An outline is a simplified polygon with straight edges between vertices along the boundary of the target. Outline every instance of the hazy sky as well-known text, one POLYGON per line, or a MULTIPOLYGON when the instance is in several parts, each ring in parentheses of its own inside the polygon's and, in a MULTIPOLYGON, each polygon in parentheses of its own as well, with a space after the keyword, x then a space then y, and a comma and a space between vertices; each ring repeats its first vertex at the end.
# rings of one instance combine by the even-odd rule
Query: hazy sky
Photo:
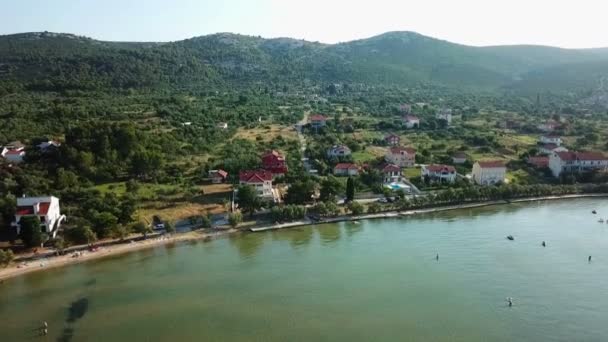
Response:
POLYGON ((539 44, 566 47, 608 47, 608 0, 379 0, 186 0, 0 0, 0 34, 37 31, 69 32, 103 40, 134 41, 173 41, 218 32, 231 32, 268 37, 290 37, 332 43, 368 37, 388 31, 407 30, 455 42, 472 45, 523 44, 539 44))

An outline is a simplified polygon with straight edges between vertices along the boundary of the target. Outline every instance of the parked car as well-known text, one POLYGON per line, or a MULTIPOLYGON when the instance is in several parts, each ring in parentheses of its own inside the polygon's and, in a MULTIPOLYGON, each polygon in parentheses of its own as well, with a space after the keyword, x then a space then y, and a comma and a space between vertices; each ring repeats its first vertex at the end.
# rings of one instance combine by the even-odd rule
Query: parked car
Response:
POLYGON ((153 228, 158 230, 166 228, 165 227, 165 225, 161 218, 158 215, 154 215, 152 224, 153 228))

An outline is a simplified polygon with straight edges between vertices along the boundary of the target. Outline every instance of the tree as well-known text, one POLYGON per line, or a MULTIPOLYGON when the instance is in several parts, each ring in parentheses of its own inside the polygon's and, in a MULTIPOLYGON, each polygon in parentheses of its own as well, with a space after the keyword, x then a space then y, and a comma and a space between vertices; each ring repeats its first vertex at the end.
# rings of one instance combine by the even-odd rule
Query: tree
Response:
POLYGON ((364 212, 364 208, 363 205, 357 202, 353 201, 348 204, 348 208, 352 213, 354 215, 360 215, 364 212))
POLYGON ((54 242, 54 246, 57 251, 59 254, 63 254, 64 251, 67 246, 67 244, 63 237, 58 237, 54 242))
POLYGON ((355 186, 353 178, 349 177, 347 181, 346 188, 346 200, 347 202, 351 202, 354 200, 355 194, 355 186))
POLYGON ((316 182, 311 179, 300 181, 296 181, 290 185, 290 186, 285 197, 285 202, 292 204, 303 204, 311 202, 316 190, 318 186, 316 182))
POLYGON ((21 239, 26 246, 29 247, 41 246, 43 242, 43 234, 41 230, 41 222, 37 216, 29 216, 25 217, 22 217, 19 222, 21 239))
POLYGON ((74 228, 66 230, 65 233, 66 238, 73 244, 90 244, 96 241, 97 237, 93 230, 89 226, 85 225, 81 225, 74 228))
POLYGON ((98 237, 103 238, 107 236, 118 223, 118 218, 109 212, 102 212, 94 215, 91 221, 93 225, 93 229, 98 237))
POLYGON ((114 225, 110 231, 110 234, 112 238, 118 239, 121 241, 129 235, 129 230, 127 226, 120 224, 116 224, 118 225, 114 225))
POLYGON ((169 222, 168 221, 164 223, 166 233, 174 233, 176 231, 174 226, 169 222))
POLYGON ((201 224, 202 228, 212 228, 212 221, 209 215, 203 215, 201 218, 201 224))
POLYGON ((257 195, 255 188, 251 186, 247 185, 243 185, 238 188, 237 202, 240 208, 245 211, 250 213, 251 216, 253 216, 254 212, 262 207, 262 203, 260 199, 257 195))
POLYGON ((0 267, 7 267, 14 259, 14 255, 11 249, 7 250, 0 250, 0 267))
POLYGON ((328 177, 321 182, 320 199, 323 201, 335 201, 336 196, 341 193, 342 189, 342 185, 338 179, 333 176, 329 175, 328 177))
POLYGON ((154 231, 153 230, 151 226, 143 222, 137 222, 132 225, 131 231, 141 234, 142 234, 145 240, 147 238, 147 234, 148 234, 154 231))
POLYGON ((229 223, 232 228, 236 228, 242 221, 242 216, 240 212, 229 213, 228 219, 229 223))
POLYGON ((377 203, 371 203, 368 205, 367 212, 371 214, 377 213, 381 211, 381 206, 377 203))

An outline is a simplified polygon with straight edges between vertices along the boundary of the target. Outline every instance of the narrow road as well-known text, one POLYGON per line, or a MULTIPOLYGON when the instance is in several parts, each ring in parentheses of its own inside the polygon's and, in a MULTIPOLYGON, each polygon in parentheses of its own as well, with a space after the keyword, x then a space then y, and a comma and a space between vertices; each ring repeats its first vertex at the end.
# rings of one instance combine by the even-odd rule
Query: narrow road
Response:
POLYGON ((304 155, 307 148, 307 144, 305 135, 303 133, 303 126, 307 124, 308 122, 309 112, 305 112, 304 115, 303 119, 296 123, 295 127, 301 147, 302 156, 302 161, 304 169, 308 172, 312 168, 307 157, 304 155))

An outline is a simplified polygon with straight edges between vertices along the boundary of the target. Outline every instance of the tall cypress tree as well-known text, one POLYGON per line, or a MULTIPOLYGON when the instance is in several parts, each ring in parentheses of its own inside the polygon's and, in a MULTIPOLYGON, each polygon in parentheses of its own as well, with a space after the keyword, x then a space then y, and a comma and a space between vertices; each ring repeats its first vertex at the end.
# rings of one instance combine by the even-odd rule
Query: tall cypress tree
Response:
POLYGON ((354 181, 350 176, 347 181, 346 188, 346 201, 349 202, 353 201, 354 200, 355 192, 355 188, 354 181))

